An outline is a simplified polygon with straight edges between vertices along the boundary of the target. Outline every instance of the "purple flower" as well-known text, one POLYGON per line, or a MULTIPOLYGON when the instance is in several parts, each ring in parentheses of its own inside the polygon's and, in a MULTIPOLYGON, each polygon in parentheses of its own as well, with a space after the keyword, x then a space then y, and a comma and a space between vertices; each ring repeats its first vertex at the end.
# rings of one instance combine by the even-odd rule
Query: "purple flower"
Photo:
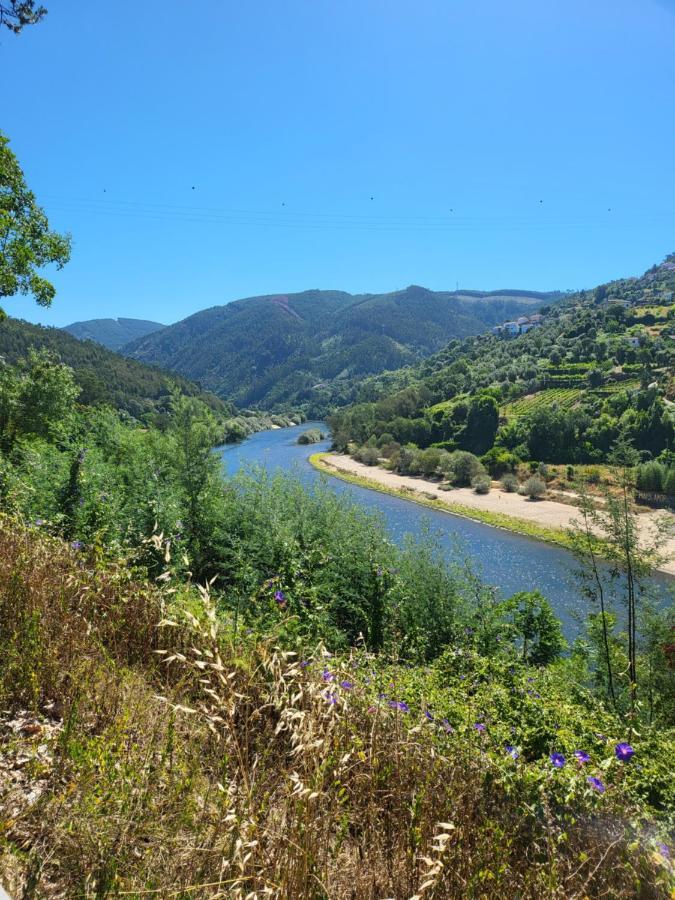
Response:
POLYGON ((397 701, 391 700, 393 701, 389 701, 389 706, 392 708, 397 709, 405 713, 411 712, 408 704, 404 701, 397 701))
POLYGON ((574 756, 581 765, 590 761, 590 755, 582 750, 577 750, 574 752, 574 756))
POLYGON ((354 685, 353 683, 347 680, 344 680, 340 682, 340 686, 345 690, 349 690, 353 689, 354 685))
POLYGON ((82 541, 78 540, 75 540, 70 543, 71 548, 78 551, 82 549, 84 545, 82 541))
POLYGON ((434 717, 431 712, 427 709, 425 709, 424 714, 427 720, 431 722, 435 721, 434 720, 434 717))
POLYGON ((615 750, 616 757, 621 761, 629 761, 634 754, 634 750, 630 744, 626 743, 620 743, 616 745, 615 750))
POLYGON ((508 754, 515 760, 519 758, 519 751, 514 747, 508 744, 505 749, 508 754))
POLYGON ((308 660, 302 660, 300 664, 301 668, 305 668, 309 666, 312 663, 308 660))
POLYGON ((479 732, 484 732, 486 729, 486 725, 480 722, 476 722, 473 727, 479 732))
POLYGON ((337 698, 336 694, 326 691, 323 695, 326 700, 329 704, 334 705, 337 703, 337 698))
POLYGON ((442 726, 446 734, 450 734, 454 732, 454 729, 450 724, 447 718, 446 718, 442 720, 442 726))
POLYGON ((658 842, 656 846, 661 855, 666 859, 670 859, 670 848, 666 844, 662 842, 658 842))
POLYGON ((45 524, 45 520, 42 518, 36 518, 34 524, 39 527, 45 524))
POLYGON ((326 668, 324 668, 322 675, 322 677, 325 682, 329 682, 333 680, 335 676, 326 668))
POLYGON ((605 793, 605 786, 601 780, 596 777, 590 776, 587 778, 587 782, 596 790, 600 793, 605 793))
POLYGON ((550 760, 553 766, 557 768, 561 768, 565 765, 566 759, 562 754, 558 753, 554 753, 550 755, 550 760))
POLYGON ((280 605, 285 605, 286 601, 286 598, 284 594, 281 590, 276 590, 274 596, 275 601, 280 605))

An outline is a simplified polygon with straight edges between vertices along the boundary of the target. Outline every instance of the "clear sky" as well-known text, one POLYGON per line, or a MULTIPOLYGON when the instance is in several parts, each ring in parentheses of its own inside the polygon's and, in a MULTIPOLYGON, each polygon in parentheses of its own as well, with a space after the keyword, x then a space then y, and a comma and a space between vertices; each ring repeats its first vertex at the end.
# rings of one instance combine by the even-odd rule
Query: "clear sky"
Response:
POLYGON ((256 294, 323 288, 378 292, 419 284, 435 289, 516 287, 542 289, 591 287, 613 277, 639 273, 675 249, 675 0, 296 0, 116 1, 43 0, 50 10, 45 22, 16 37, 7 32, 0 37, 1 124, 53 226, 73 233, 72 262, 54 278, 58 293, 52 309, 44 312, 26 297, 2 302, 9 313, 54 326, 93 317, 137 316, 169 323, 205 307, 256 294))

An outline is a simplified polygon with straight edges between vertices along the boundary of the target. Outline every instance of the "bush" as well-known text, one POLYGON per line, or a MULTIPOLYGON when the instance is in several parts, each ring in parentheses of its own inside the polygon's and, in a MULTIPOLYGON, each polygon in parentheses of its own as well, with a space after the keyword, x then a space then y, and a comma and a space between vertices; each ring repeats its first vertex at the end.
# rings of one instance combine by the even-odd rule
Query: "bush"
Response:
POLYGON ((638 490, 649 492, 660 493, 663 491, 667 476, 667 471, 659 462, 649 462, 638 466, 636 484, 638 490))
POLYGON ((395 438, 391 433, 385 432, 378 437, 377 443, 380 448, 384 447, 395 442, 395 438))
POLYGON ((481 461, 489 473, 494 478, 499 478, 506 473, 513 471, 519 460, 513 453, 501 447, 494 447, 481 457, 481 461))
POLYGON ((379 451, 373 447, 365 446, 360 448, 355 455, 359 461, 369 466, 376 466, 380 457, 379 451))
POLYGON ((455 451, 444 463, 445 471, 449 479, 457 486, 469 486, 473 478, 485 474, 485 469, 480 460, 473 454, 466 451, 455 451))
POLYGON ((518 478, 512 473, 505 473, 501 480, 502 489, 508 493, 517 492, 519 485, 518 478))
POLYGON ((401 448, 400 444, 395 441, 390 442, 381 446, 380 451, 381 455, 387 459, 391 459, 397 456, 401 448))
POLYGON ((432 476, 436 474, 442 458, 443 451, 435 448, 429 448, 419 452, 419 466, 421 473, 426 476, 432 476))
POLYGON ((488 494, 491 488, 491 478, 487 475, 480 475, 473 478, 471 482, 472 487, 477 494, 488 494))
POLYGON ((596 485, 600 483, 601 479, 601 473, 599 469, 595 468, 592 468, 588 470, 586 477, 587 482, 590 484, 596 485))
POLYGON ((523 496, 527 496, 531 499, 539 499, 545 495, 547 490, 545 481, 539 476, 534 475, 527 479, 527 480, 519 491, 523 496))
POLYGON ((566 469, 566 480, 569 482, 573 481, 575 476, 575 470, 573 466, 569 465, 568 465, 566 469))
POLYGON ((299 436, 296 443, 303 445, 314 444, 320 442, 324 437, 319 429, 310 429, 299 436))
POLYGON ((675 468, 669 468, 667 472, 666 476, 664 480, 664 493, 670 496, 675 496, 675 468))

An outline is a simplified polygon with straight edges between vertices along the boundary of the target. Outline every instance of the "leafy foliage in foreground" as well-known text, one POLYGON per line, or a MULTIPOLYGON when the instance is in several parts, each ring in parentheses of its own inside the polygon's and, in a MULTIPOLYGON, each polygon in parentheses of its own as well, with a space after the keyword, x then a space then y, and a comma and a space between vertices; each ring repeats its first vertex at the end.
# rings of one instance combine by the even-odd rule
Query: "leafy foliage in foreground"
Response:
POLYGON ((22 759, 28 781, 11 766, 0 767, 0 876, 14 895, 28 887, 40 896, 190 891, 200 896, 263 893, 304 898, 397 897, 667 897, 673 873, 667 854, 664 813, 672 801, 668 765, 674 746, 660 728, 644 728, 627 751, 625 723, 604 709, 574 678, 574 661, 543 669, 527 666, 512 653, 486 654, 470 633, 427 668, 411 668, 361 650, 330 657, 319 647, 300 656, 283 650, 279 629, 294 613, 277 605, 277 627, 267 637, 239 629, 230 615, 217 614, 209 595, 173 578, 161 591, 125 562, 105 564, 39 531, 5 519, 0 524, 0 696, 11 717, 0 721, 5 760, 22 759))
MULTIPOLYGON (((41 306, 49 306, 55 294, 55 288, 39 271, 50 263, 60 268, 69 261, 71 242, 69 236, 59 234, 51 230, 45 213, 37 204, 35 196, 25 183, 23 172, 15 156, 9 147, 9 140, 0 130, 0 297, 31 294, 41 306)), ((35 9, 32 2, 12 2, 10 6, 0 3, 0 26, 5 25, 17 33, 26 25, 38 21, 44 14, 44 8, 35 9)), ((5 316, 0 308, 0 320, 5 316)))

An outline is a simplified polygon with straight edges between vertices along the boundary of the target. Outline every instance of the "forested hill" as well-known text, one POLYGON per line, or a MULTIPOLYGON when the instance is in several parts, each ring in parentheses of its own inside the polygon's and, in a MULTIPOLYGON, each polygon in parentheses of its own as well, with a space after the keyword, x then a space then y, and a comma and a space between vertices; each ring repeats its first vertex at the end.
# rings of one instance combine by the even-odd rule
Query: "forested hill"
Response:
POLYGON ((129 318, 118 318, 116 319, 95 319, 76 322, 64 327, 64 330, 80 340, 93 340, 112 350, 118 350, 127 343, 145 336, 166 326, 156 322, 129 318))
POLYGON ((172 391, 176 390, 187 396, 198 396, 215 411, 232 415, 232 407, 185 378, 123 357, 92 341, 81 341, 61 329, 38 326, 16 319, 8 318, 0 323, 0 357, 9 364, 26 358, 30 350, 46 349, 51 351, 64 363, 73 369, 76 382, 81 390, 79 401, 86 405, 108 404, 126 412, 139 419, 150 413, 165 410, 172 391))
POLYGON ((442 348, 451 339, 478 333, 507 318, 532 311, 560 295, 522 291, 472 292, 434 292, 415 285, 394 293, 353 295, 344 292, 313 290, 295 294, 254 297, 207 309, 125 346, 124 354, 180 372, 238 405, 280 410, 298 408, 314 416, 350 399, 356 383, 365 376, 417 362, 442 348))
POLYGON ((563 302, 544 310, 542 321, 517 336, 489 333, 448 344, 443 350, 417 365, 368 378, 359 385, 357 403, 333 416, 334 435, 339 447, 353 442, 393 448, 411 443, 421 448, 458 449, 480 454, 505 455, 511 466, 516 459, 555 462, 602 462, 617 437, 625 436, 647 458, 675 452, 675 253, 639 278, 626 278, 568 296, 563 302))

